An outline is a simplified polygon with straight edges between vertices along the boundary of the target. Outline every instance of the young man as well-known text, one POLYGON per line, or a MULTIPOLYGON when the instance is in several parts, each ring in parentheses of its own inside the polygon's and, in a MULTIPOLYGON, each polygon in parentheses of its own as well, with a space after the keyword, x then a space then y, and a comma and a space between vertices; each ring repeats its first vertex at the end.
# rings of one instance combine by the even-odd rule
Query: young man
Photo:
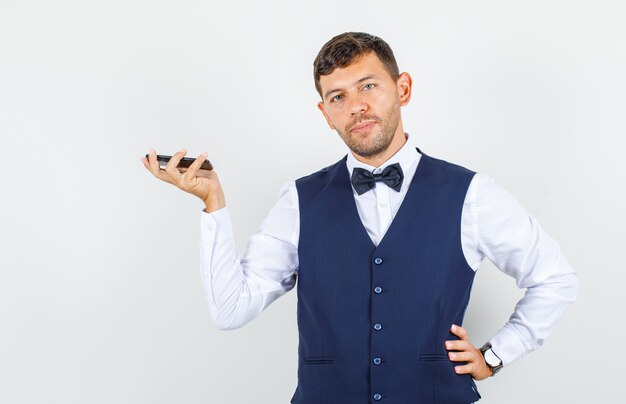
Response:
POLYGON ((153 149, 144 164, 155 176, 203 199, 207 208, 202 212, 201 259, 210 312, 216 325, 222 329, 239 328, 259 315, 268 305, 297 285, 299 344, 298 384, 291 403, 362 403, 366 402, 471 404, 481 398, 473 380, 483 380, 523 355, 539 347, 577 295, 578 277, 561 253, 557 242, 505 191, 487 176, 430 156, 413 145, 414 136, 404 131, 400 109, 410 101, 412 80, 408 73, 399 73, 392 50, 382 39, 368 34, 350 32, 336 36, 323 46, 314 62, 315 86, 322 100, 317 105, 331 129, 336 130, 351 151, 337 163, 282 186, 281 195, 241 259, 234 242, 228 209, 216 172, 197 170, 207 154, 200 155, 188 170, 174 168, 187 151, 177 152, 164 170, 159 169, 153 149), (486 256, 502 271, 516 278, 519 288, 529 288, 507 323, 480 350, 471 344, 462 323, 476 270, 486 256))

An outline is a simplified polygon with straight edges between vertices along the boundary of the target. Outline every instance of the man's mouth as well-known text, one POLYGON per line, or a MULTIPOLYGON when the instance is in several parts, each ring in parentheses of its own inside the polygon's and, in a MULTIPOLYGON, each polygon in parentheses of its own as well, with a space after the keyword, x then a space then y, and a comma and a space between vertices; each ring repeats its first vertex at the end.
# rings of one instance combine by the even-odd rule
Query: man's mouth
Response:
POLYGON ((374 121, 366 121, 368 122, 363 122, 352 128, 351 131, 356 132, 364 132, 368 131, 371 127, 375 125, 377 123, 374 121))

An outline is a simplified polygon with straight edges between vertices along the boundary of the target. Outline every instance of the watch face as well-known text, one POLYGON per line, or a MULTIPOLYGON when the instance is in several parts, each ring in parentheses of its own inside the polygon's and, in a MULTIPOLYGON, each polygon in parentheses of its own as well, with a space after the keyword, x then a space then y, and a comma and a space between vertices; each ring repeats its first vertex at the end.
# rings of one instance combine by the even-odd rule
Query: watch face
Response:
POLYGON ((493 367, 497 366, 501 364, 501 360, 495 355, 491 349, 487 349, 484 354, 485 360, 489 365, 493 367))

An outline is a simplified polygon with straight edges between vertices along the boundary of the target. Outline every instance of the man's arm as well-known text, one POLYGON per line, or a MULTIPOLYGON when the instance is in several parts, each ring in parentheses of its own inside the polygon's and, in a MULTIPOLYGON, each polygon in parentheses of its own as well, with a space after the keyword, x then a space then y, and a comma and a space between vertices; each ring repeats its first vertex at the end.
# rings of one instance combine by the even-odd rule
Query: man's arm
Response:
POLYGON ((213 212, 201 211, 200 245, 201 274, 211 315, 217 328, 225 330, 239 328, 254 319, 275 300, 289 291, 295 286, 298 264, 297 246, 299 234, 299 215, 297 193, 294 182, 289 182, 281 188, 279 199, 262 224, 258 232, 250 238, 244 257, 240 258, 239 252, 235 244, 228 208, 224 207, 213 212))
POLYGON ((537 220, 522 207, 511 194, 496 184, 492 178, 484 177, 477 188, 476 201, 474 214, 476 238, 479 250, 503 272, 515 278, 518 287, 527 289, 524 296, 516 305, 513 313, 506 324, 489 340, 493 351, 501 360, 505 367, 524 355, 539 348, 550 334, 570 304, 576 300, 578 293, 578 276, 562 253, 558 243, 541 227, 537 220))
MULTIPOLYGON (((514 312, 507 323, 489 341, 492 350, 506 367, 525 354, 539 348, 572 302, 576 299, 578 292, 578 277, 561 252, 558 243, 543 230, 535 218, 522 208, 512 195, 496 184, 492 178, 476 173, 468 190, 463 211, 463 241, 464 253, 471 267, 476 270, 484 258, 488 257, 501 271, 515 278, 518 287, 527 289, 524 297, 516 304, 514 312)), ((466 362, 466 364, 455 366, 455 371, 460 374, 469 373, 477 381, 491 376, 492 372, 480 351, 468 341, 466 329, 457 325, 451 325, 451 333, 457 335, 460 339, 446 341, 449 359, 454 362, 466 362)))
POLYGON ((198 156, 188 169, 177 166, 187 151, 183 148, 172 156, 165 169, 160 169, 155 149, 150 149, 149 156, 140 159, 147 170, 157 178, 199 198, 204 202, 205 208, 201 214, 201 236, 200 241, 201 271, 211 315, 216 326, 221 329, 232 329, 240 327, 255 318, 273 301, 294 287, 296 280, 298 263, 297 246, 299 235, 299 215, 297 191, 293 181, 282 186, 279 200, 261 226, 260 231, 251 238, 244 258, 240 259, 233 237, 232 227, 222 188, 216 170, 200 170, 201 166, 207 156, 207 152, 198 156))

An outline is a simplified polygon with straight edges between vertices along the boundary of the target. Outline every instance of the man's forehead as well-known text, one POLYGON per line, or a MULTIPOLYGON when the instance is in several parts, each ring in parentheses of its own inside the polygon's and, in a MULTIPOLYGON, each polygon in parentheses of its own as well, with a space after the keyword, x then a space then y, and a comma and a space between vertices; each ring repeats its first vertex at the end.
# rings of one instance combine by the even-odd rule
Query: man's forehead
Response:
POLYGON ((371 52, 360 56, 349 65, 344 67, 338 67, 333 70, 333 72, 328 75, 320 76, 320 81, 327 81, 345 79, 356 79, 356 76, 361 76, 373 74, 378 75, 382 71, 384 71, 384 66, 375 53, 371 52))

